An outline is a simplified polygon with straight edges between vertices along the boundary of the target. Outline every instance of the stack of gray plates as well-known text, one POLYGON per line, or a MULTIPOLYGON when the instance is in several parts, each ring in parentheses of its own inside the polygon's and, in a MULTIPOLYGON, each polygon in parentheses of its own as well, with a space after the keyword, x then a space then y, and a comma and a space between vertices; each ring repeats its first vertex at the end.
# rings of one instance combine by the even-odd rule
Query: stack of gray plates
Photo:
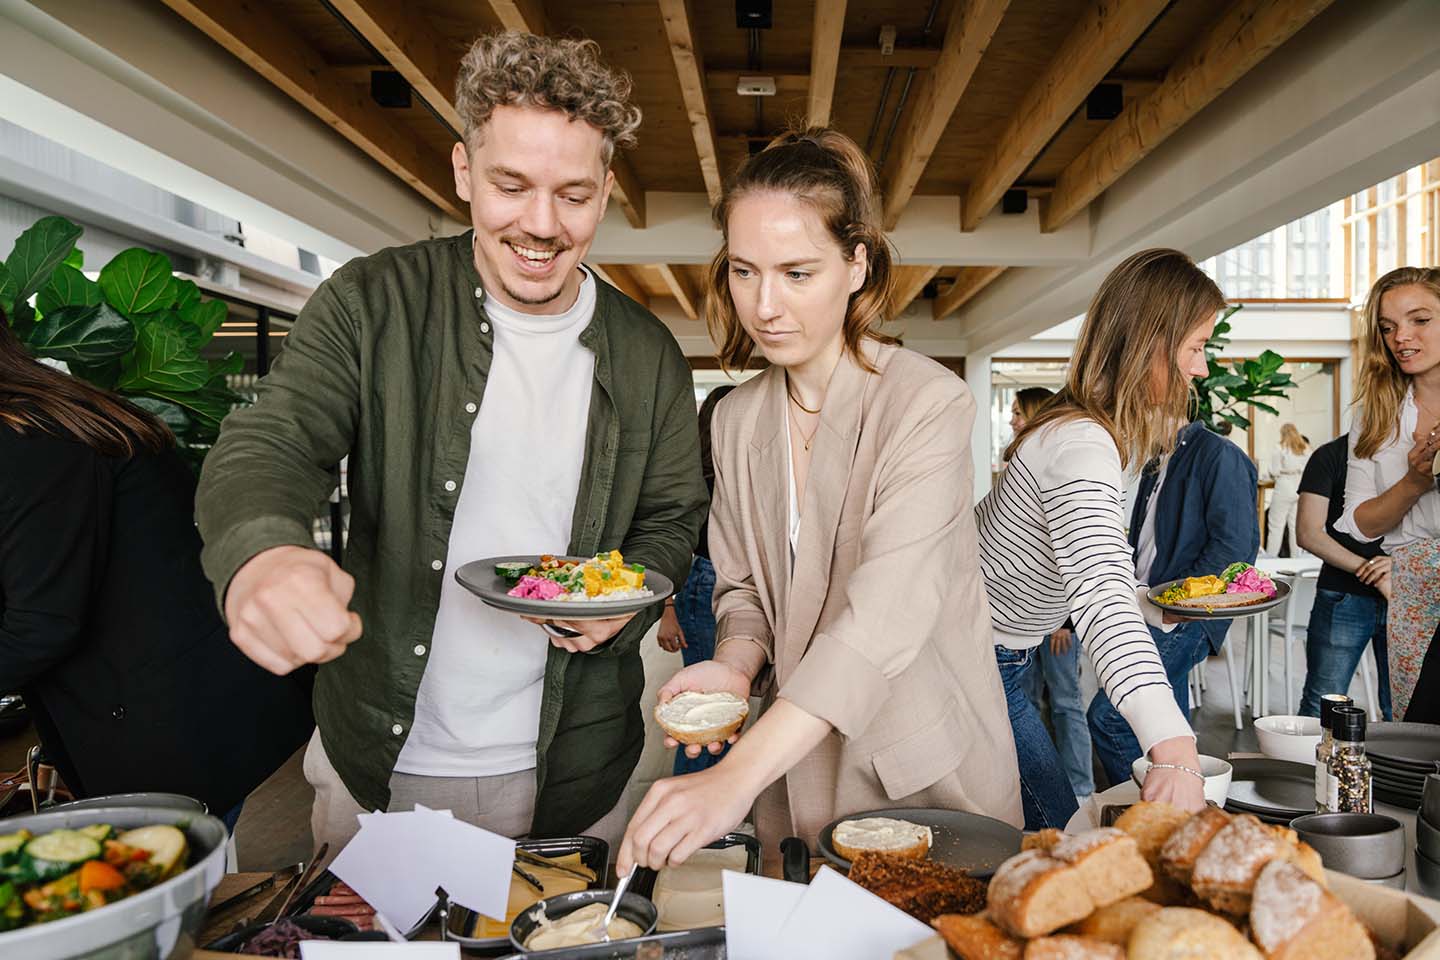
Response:
POLYGON ((1297 818, 1314 812, 1314 765, 1267 758, 1232 758, 1233 772, 1225 807, 1231 813, 1255 815, 1264 822, 1285 825, 1297 818))
POLYGON ((1373 793, 1375 801, 1412 810, 1419 809, 1426 775, 1440 771, 1440 726, 1416 723, 1382 722, 1370 726, 1366 733, 1366 748, 1372 764, 1373 793))

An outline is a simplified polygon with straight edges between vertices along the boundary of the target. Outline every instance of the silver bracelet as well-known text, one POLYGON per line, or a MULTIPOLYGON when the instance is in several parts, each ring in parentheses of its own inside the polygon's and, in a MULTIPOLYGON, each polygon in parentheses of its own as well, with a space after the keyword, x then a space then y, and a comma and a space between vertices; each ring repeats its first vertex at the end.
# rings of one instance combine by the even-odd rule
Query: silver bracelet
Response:
POLYGON ((1152 763, 1149 769, 1170 769, 1182 771, 1190 774, 1204 781, 1204 774, 1200 771, 1180 764, 1168 763, 1152 763))

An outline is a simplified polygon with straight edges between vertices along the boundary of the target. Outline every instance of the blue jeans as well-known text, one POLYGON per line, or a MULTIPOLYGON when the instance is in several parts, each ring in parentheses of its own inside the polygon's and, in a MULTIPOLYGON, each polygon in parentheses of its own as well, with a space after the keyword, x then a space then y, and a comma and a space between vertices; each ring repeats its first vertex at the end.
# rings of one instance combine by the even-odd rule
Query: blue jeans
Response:
MULTIPOLYGON (((1140 745, 1128 723, 1115 708, 1103 689, 1093 700, 1088 711, 1088 720, 1096 753, 1111 785, 1122 783, 1130 778, 1133 761, 1142 755, 1140 745)), ((1188 676, 1191 669, 1210 655, 1212 651, 1202 623, 1193 621, 1179 624, 1169 633, 1154 627, 1150 628, 1178 706, 1184 716, 1189 717, 1188 676)))
MULTIPOLYGON (((681 649, 683 661, 686 666, 714 658, 716 624, 712 606, 715 581, 714 567, 708 559, 697 555, 693 559, 690 572, 681 590, 675 597, 675 607, 677 620, 684 635, 686 646, 681 649)), ((680 775, 706 769, 716 764, 729 748, 728 743, 719 755, 713 755, 703 749, 699 757, 692 759, 686 755, 683 747, 675 750, 674 775, 680 775)))
MULTIPOLYGON (((1079 687, 1079 638, 1073 635, 1067 653, 1058 655, 1053 652, 1048 637, 1035 651, 1041 670, 1029 672, 1036 677, 1043 675, 1044 686, 1048 688, 1056 747, 1074 794, 1080 798, 1094 793, 1091 738, 1079 687)), ((1032 698, 1039 709, 1038 683, 1031 683, 1032 698)))
POLYGON ((1307 670, 1299 710, 1301 716, 1319 717, 1320 697, 1328 693, 1347 693, 1352 679, 1367 644, 1373 645, 1377 667, 1380 711, 1387 722, 1392 718, 1386 638, 1388 604, 1383 599, 1322 589, 1317 591, 1308 626, 1306 646, 1307 670))
POLYGON ((996 644, 995 653, 1006 696, 1008 712, 1017 753, 1025 826, 1028 831, 1051 827, 1063 829, 1079 807, 1055 747, 1034 704, 1025 691, 1035 654, 1034 647, 1018 650, 996 644))

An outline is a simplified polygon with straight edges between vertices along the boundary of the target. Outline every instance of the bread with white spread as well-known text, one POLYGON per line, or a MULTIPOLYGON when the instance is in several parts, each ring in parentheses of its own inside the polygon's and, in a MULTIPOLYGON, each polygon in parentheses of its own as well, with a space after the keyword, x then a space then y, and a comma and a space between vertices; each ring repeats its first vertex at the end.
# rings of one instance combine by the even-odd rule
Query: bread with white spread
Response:
POLYGON ((681 744, 705 745, 714 742, 723 742, 740 730, 750 710, 747 701, 727 692, 708 692, 686 691, 655 707, 654 717, 667 735, 681 744))

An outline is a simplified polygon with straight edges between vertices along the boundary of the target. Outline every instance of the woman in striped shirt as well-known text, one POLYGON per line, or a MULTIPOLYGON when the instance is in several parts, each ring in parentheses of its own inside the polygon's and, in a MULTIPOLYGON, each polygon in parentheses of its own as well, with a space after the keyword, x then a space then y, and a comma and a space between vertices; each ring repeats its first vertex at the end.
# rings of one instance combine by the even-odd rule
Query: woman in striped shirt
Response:
POLYGON ((1064 388, 1041 413, 1026 423, 1005 452, 1009 465, 977 510, 982 568, 1020 766, 1026 828, 1063 827, 1077 807, 1056 750, 1023 686, 1037 645, 1070 617, 1103 687, 1155 765, 1146 778, 1142 796, 1197 810, 1203 805, 1203 782, 1193 732, 1177 705, 1145 617, 1160 625, 1159 611, 1138 596, 1134 562, 1122 515, 1124 472, 1168 451, 1187 412, 1191 378, 1208 372, 1204 349, 1225 300, 1217 286, 1180 251, 1155 249, 1131 255, 1105 279, 1088 310, 1064 388))

